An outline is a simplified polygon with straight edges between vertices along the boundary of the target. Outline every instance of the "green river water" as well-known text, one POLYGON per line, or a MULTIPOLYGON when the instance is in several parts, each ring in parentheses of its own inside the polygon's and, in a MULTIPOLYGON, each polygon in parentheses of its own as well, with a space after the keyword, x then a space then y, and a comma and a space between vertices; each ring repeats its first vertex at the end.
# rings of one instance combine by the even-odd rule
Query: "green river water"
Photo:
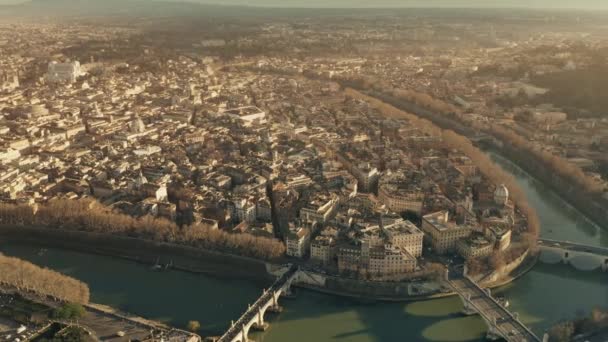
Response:
MULTIPOLYGON (((199 320, 203 328, 202 335, 218 335, 256 299, 265 285, 247 280, 220 278, 175 271, 165 272, 153 272, 146 266, 120 259, 56 249, 51 249, 39 255, 39 246, 9 245, 0 243, 0 251, 57 270, 86 282, 90 285, 92 301, 113 306, 148 318, 160 320, 183 328, 188 320, 199 320)), ((365 303, 299 289, 296 299, 282 299, 283 313, 269 315, 270 328, 265 333, 255 333, 251 337, 257 341, 272 342, 334 341, 339 342, 405 341, 484 341, 486 328, 482 320, 475 316, 460 315, 461 303, 457 297, 409 303, 365 303)), ((511 304, 510 309, 519 313, 522 320, 540 335, 555 322, 589 312, 595 306, 608 307, 608 274, 599 272, 582 272, 565 265, 538 264, 534 269, 512 284, 495 291, 507 297, 511 304)), ((492 155, 496 162, 515 176, 528 195, 530 203, 536 208, 542 223, 542 237, 608 247, 608 232, 595 226, 546 187, 508 161, 496 155, 492 155)))

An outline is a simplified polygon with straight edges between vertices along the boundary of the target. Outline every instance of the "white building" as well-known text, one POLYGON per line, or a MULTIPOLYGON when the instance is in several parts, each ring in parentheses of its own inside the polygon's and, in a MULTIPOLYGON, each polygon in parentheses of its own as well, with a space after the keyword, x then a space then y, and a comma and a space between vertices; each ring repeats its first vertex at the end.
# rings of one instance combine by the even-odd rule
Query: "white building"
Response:
POLYGON ((399 213, 408 212, 413 212, 419 215, 421 213, 424 199, 424 193, 419 187, 414 185, 412 181, 407 179, 404 175, 397 173, 390 173, 382 176, 379 181, 378 192, 378 198, 383 203, 392 211, 399 213))
POLYGON ((314 201, 308 204, 304 207, 300 209, 300 219, 304 222, 310 224, 315 223, 323 224, 327 222, 331 219, 337 208, 339 200, 336 196, 324 203, 318 201, 314 201))
POLYGON ((459 240, 456 245, 456 248, 458 252, 463 258, 468 259, 479 258, 491 255, 493 251, 494 246, 492 242, 480 234, 474 234, 467 238, 459 240))
POLYGON ((256 205, 250 201, 246 199, 241 199, 234 202, 235 209, 235 215, 239 223, 244 221, 250 223, 255 222, 256 218, 256 205))
POLYGON ((20 152, 16 150, 9 148, 5 150, 0 150, 0 164, 7 164, 14 161, 19 159, 21 156, 20 152))
POLYGON ((159 186, 155 193, 156 200, 159 202, 167 202, 168 200, 168 194, 167 187, 163 185, 161 186, 159 186))
POLYGON ((80 63, 77 61, 73 62, 63 63, 53 62, 49 63, 48 67, 48 71, 46 75, 46 80, 53 83, 56 82, 67 82, 71 83, 76 81, 77 78, 83 74, 81 70, 80 63))
POLYGON ((5 75, 0 75, 0 91, 10 91, 14 90, 19 87, 20 83, 19 82, 18 76, 15 75, 11 76, 4 74, 5 75))
POLYGON ((400 220, 392 224, 384 226, 383 228, 388 240, 393 246, 407 250, 413 257, 420 257, 422 253, 424 233, 410 221, 400 220))
POLYGON ((244 122, 245 126, 250 126, 255 123, 260 124, 266 122, 266 113, 257 107, 253 106, 246 106, 237 108, 229 109, 222 113, 225 114, 236 119, 238 119, 244 122))
POLYGON ((286 239, 286 251, 287 255, 292 257, 303 258, 307 251, 309 247, 310 239, 310 230, 306 228, 301 227, 296 229, 291 229, 289 234, 287 234, 286 239))
POLYGON ((222 39, 208 39, 206 40, 202 40, 201 42, 201 46, 206 47, 222 47, 226 45, 226 41, 222 39))
POLYGON ((412 272, 414 272, 416 267, 416 258, 414 257, 405 250, 390 245, 386 245, 370 249, 369 263, 367 270, 371 277, 378 276, 397 276, 412 272))
POLYGON ((501 184, 501 185, 497 187, 494 193, 494 199, 495 203, 499 205, 504 206, 508 204, 509 194, 508 188, 503 184, 501 184))

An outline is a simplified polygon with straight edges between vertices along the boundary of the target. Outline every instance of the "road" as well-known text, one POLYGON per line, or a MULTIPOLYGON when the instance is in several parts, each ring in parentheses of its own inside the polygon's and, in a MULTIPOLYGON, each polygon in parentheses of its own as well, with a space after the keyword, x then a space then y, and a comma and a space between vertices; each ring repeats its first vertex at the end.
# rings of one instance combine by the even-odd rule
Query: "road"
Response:
POLYGON ((549 247, 553 247, 571 251, 575 252, 579 252, 590 253, 602 256, 608 256, 608 248, 604 247, 591 246, 574 243, 567 241, 561 241, 546 239, 539 239, 538 241, 539 245, 549 247))
POLYGON ((450 285, 464 298, 470 297, 473 306, 480 315, 488 322, 496 322, 496 330, 500 331, 502 336, 509 342, 521 342, 525 341, 529 342, 541 340, 536 336, 522 323, 518 320, 505 308, 469 279, 464 277, 459 277, 454 279, 449 280, 450 285))

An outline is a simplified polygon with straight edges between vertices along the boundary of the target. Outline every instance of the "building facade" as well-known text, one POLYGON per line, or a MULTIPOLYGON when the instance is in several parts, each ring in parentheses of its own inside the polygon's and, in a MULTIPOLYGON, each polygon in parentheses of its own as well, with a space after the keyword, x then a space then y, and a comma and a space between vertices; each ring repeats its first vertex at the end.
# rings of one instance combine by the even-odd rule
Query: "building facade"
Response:
POLYGON ((310 253, 310 260, 315 263, 320 264, 325 266, 330 264, 333 258, 334 254, 334 238, 327 236, 318 236, 311 242, 310 253))
POLYGON ((48 71, 46 75, 46 80, 53 83, 58 82, 68 82, 70 83, 75 82, 78 77, 82 75, 80 64, 78 61, 73 62, 63 63, 53 62, 49 63, 48 67, 48 71))
POLYGON ((306 255, 307 250, 309 249, 310 237, 310 229, 301 227, 299 228, 290 230, 290 233, 286 237, 286 254, 293 257, 302 258, 306 255))
POLYGON ((392 224, 383 226, 383 230, 387 237, 388 241, 394 246, 405 250, 414 257, 420 257, 422 254, 424 233, 410 221, 401 220, 392 224))
POLYGON ((449 211, 442 211, 430 214, 424 216, 422 222, 422 229, 426 235, 433 249, 437 253, 442 254, 455 251, 457 242, 462 239, 467 237, 471 234, 472 230, 471 226, 460 225, 449 221, 449 211))

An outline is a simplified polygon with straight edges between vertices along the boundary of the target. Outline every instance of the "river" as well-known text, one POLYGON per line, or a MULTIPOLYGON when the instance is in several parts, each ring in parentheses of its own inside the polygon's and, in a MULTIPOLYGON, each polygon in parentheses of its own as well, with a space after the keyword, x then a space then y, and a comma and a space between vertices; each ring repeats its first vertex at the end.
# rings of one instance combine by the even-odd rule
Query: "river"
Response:
MULTIPOLYGON (((153 272, 146 266, 119 259, 54 249, 39 253, 39 246, 0 245, 0 251, 54 269, 82 280, 90 285, 92 301, 113 306, 145 317, 159 320, 181 327, 189 320, 200 320, 203 335, 217 335, 257 297, 265 284, 248 281, 177 272, 153 272)), ((358 342, 387 341, 482 341, 487 328, 479 317, 460 315, 461 303, 457 297, 409 303, 365 303, 299 289, 296 299, 283 299, 284 312, 270 317, 271 327, 264 333, 256 333, 252 337, 258 341, 270 342, 329 341, 358 342)), ((538 264, 534 269, 514 283, 496 291, 508 298, 514 311, 540 335, 555 322, 588 312, 595 306, 608 307, 608 274, 597 272, 582 272, 568 266, 538 264)), ((541 221, 543 237, 603 246, 608 246, 608 233, 587 220, 550 190, 504 158, 491 154, 494 160, 507 171, 514 175, 527 194, 530 202, 537 210, 541 221)))

